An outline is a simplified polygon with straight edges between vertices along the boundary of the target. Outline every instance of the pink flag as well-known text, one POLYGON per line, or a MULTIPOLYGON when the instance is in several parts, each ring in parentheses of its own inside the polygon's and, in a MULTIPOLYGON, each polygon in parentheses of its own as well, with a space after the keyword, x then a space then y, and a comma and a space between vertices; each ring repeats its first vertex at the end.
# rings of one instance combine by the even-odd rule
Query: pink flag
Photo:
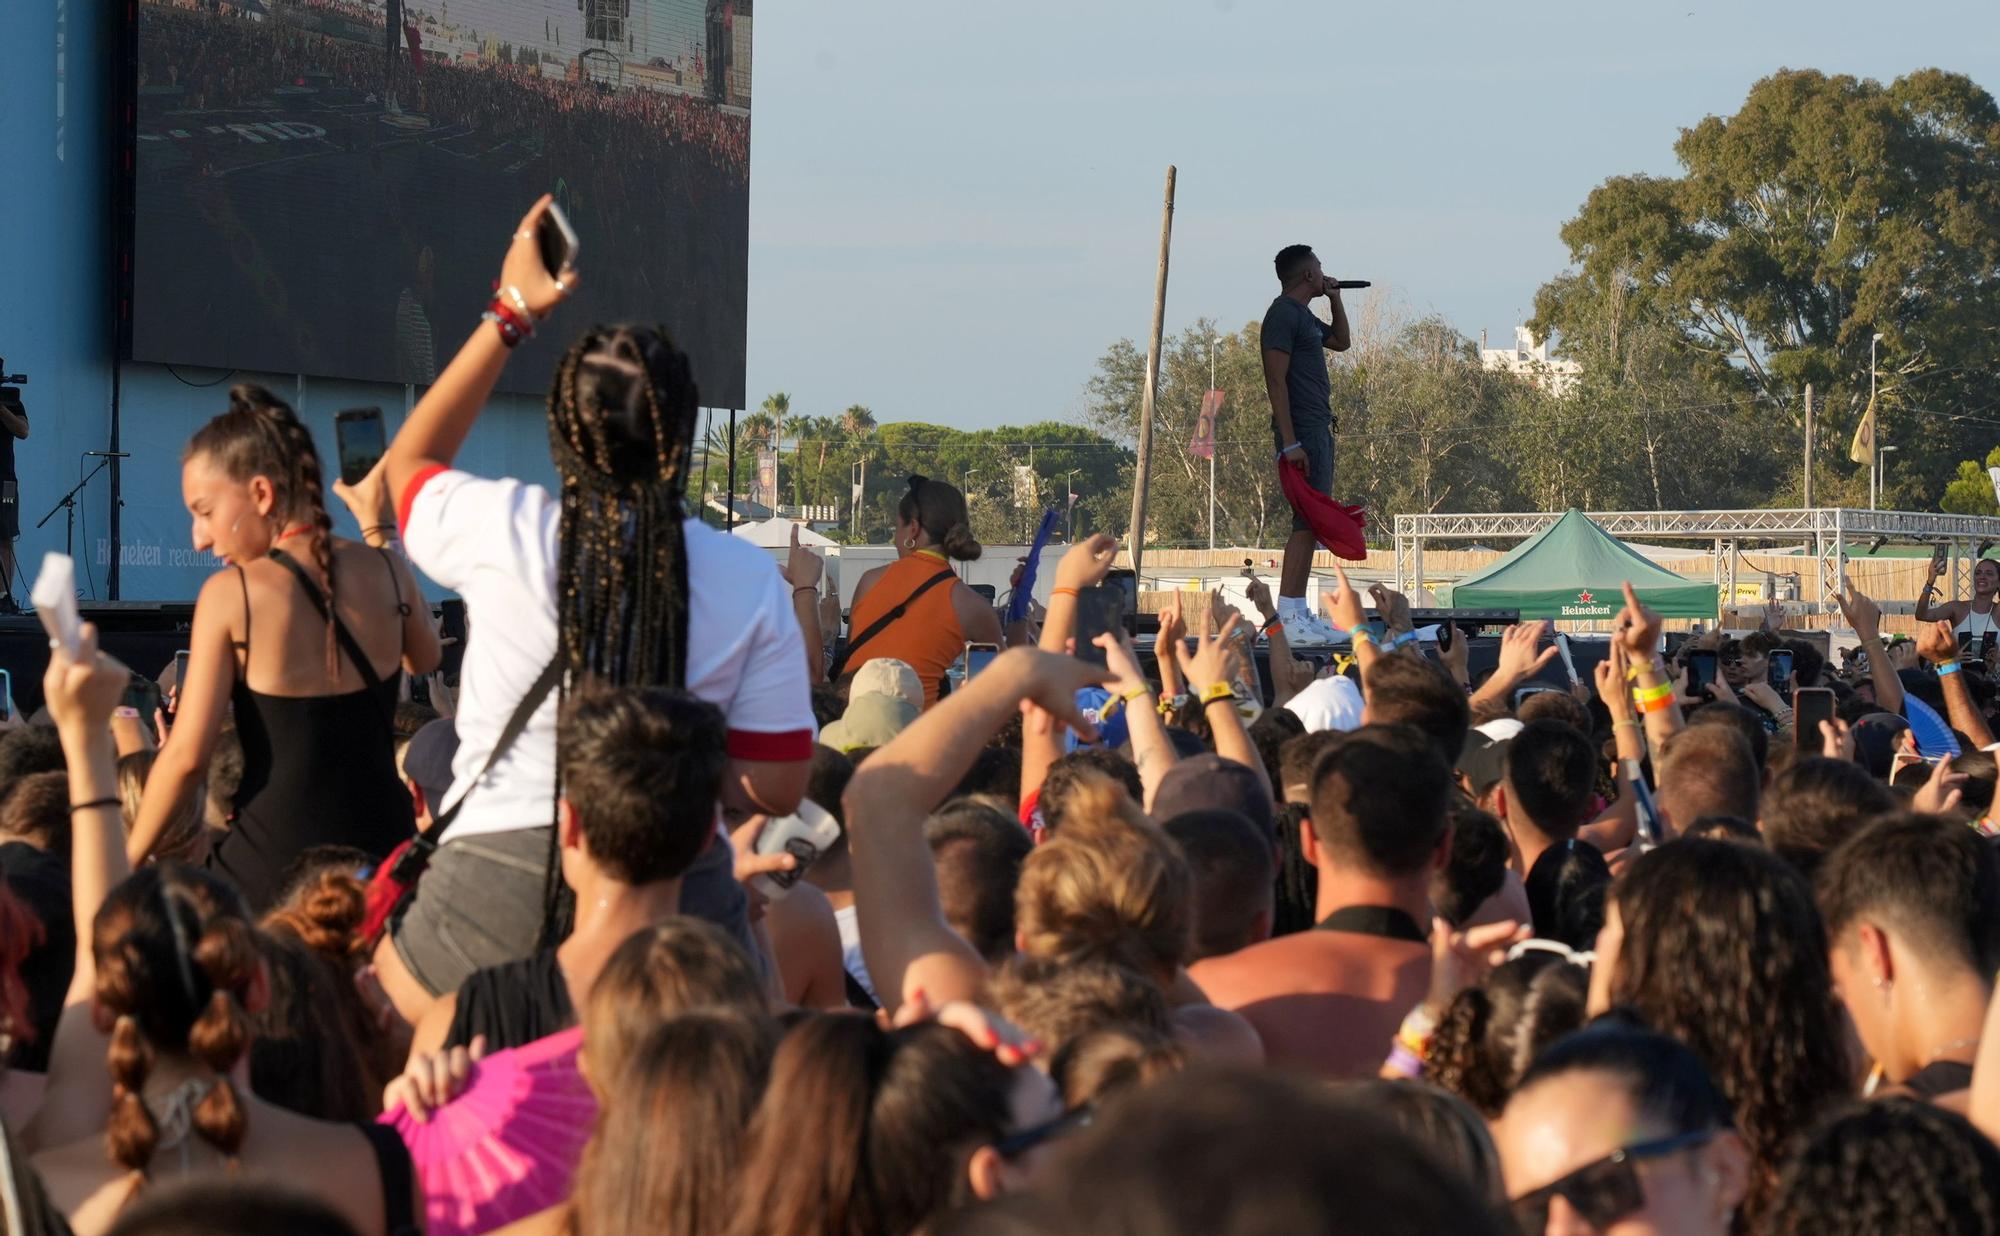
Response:
POLYGON ((1204 393, 1201 409, 1190 447, 1190 453, 1199 458, 1213 459, 1215 447, 1215 426, 1223 400, 1223 392, 1219 390, 1210 390, 1204 393))

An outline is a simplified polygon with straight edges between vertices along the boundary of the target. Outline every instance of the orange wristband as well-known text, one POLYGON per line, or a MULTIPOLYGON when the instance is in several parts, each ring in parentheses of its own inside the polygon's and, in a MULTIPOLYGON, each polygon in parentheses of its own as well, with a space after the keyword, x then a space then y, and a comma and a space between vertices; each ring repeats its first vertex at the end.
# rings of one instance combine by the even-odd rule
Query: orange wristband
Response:
POLYGON ((1051 599, 1057 596, 1062 596, 1066 595, 1073 598, 1077 597, 1078 593, 1078 589, 1071 587, 1057 587, 1051 590, 1051 599))

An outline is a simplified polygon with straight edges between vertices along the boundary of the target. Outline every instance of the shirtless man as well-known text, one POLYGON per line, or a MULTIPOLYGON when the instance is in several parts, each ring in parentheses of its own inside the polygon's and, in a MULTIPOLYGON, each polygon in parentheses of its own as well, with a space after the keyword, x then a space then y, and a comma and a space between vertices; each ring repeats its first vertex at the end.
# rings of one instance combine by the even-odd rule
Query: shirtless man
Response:
POLYGON ((1431 971, 1429 883, 1449 858, 1450 834, 1445 805, 1452 790, 1451 772, 1431 740, 1410 727, 1370 725, 1322 758, 1313 776, 1308 818, 1300 826, 1301 847, 1318 871, 1317 929, 1265 941, 1233 954, 1198 962, 1189 973, 1213 1003, 1247 1018, 1262 1037, 1269 1062, 1339 1077, 1374 1076, 1402 1017, 1427 995, 1431 971))

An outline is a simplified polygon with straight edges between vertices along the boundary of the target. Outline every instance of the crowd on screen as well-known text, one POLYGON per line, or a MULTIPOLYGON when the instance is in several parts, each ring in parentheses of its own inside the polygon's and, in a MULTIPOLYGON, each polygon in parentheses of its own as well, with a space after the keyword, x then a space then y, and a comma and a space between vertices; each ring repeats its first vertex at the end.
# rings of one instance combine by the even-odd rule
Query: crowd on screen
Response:
POLYGON ((148 5, 143 7, 139 57, 140 87, 181 87, 178 110, 199 111, 271 106, 275 89, 319 74, 380 101, 393 94, 401 111, 426 117, 437 128, 459 125, 538 147, 554 166, 574 167, 588 160, 620 178, 616 191, 655 192, 658 185, 679 183, 678 162, 692 152, 738 182, 748 178, 748 117, 730 114, 695 95, 633 87, 612 89, 590 82, 553 78, 526 66, 467 65, 434 54, 418 69, 400 59, 395 82, 389 83, 384 45, 332 37, 286 22, 185 12, 148 5), (607 149, 619 152, 615 160, 600 157, 607 149))
POLYGON ((1662 620, 1628 589, 1602 659, 1569 689, 1534 690, 1556 667, 1548 623, 1513 625, 1477 675, 1469 639, 1427 644, 1397 591, 1336 581, 1323 617, 1350 637, 1332 664, 1298 655, 1263 583, 1242 614, 1208 596, 1166 608, 1151 653, 1090 617, 1120 548, 1096 534, 1060 554, 1043 604, 994 606, 953 570, 982 554, 954 485, 914 476, 899 499, 895 559, 839 592, 810 548, 773 558, 686 515, 700 376, 656 329, 590 328, 548 377, 554 488, 464 470, 456 460, 519 340, 553 330, 585 272, 544 270, 534 235, 546 199, 520 221, 488 310, 365 477, 335 483, 305 425, 270 391, 242 385, 186 448, 181 477, 195 545, 220 557, 156 716, 127 706, 134 673, 84 638, 52 649, 43 710, 0 735, 0 1087, 7 1231, 103 1233, 1267 1233, 1995 1233, 2000 1220, 2000 1003, 2000 866, 1995 866, 1993 570, 1909 638, 1883 634, 1880 605, 1850 586, 1838 602, 1858 647, 1837 658, 1775 606, 1757 629, 1666 644, 1662 620), (416 586, 419 571, 465 599, 468 629, 455 676, 416 586), (356 516, 361 541, 333 535, 332 500, 356 516))

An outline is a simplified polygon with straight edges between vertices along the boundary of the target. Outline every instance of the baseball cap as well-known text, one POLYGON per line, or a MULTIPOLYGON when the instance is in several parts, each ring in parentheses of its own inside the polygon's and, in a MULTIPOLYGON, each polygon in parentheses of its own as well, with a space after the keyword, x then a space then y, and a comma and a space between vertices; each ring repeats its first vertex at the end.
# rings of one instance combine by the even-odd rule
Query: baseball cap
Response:
POLYGON ((403 764, 406 777, 415 783, 422 792, 428 809, 434 814, 440 810, 453 782, 452 763, 459 745, 454 720, 447 718, 440 718, 428 722, 413 735, 406 749, 403 764))
POLYGON ((1525 727, 1514 718, 1501 718, 1470 730, 1455 769, 1467 779, 1475 796, 1484 795, 1501 782, 1504 776, 1506 752, 1512 740, 1525 727))

